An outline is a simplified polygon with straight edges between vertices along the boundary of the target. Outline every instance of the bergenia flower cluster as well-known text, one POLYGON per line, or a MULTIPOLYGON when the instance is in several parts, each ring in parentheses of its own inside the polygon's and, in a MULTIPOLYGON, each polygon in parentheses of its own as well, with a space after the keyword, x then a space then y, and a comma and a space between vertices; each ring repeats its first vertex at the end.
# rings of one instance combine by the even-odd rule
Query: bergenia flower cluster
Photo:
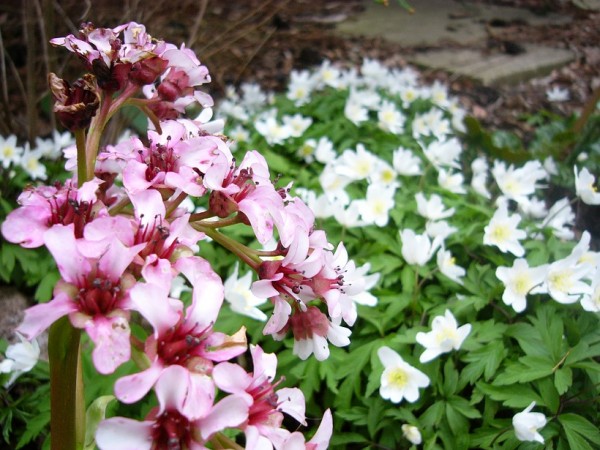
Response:
MULTIPOLYGON (((357 315, 355 302, 373 302, 366 290, 378 280, 367 274, 368 266, 357 267, 341 244, 334 248, 323 230, 316 229, 314 214, 301 199, 290 194, 290 186, 279 187, 273 182, 265 158, 257 151, 250 151, 240 160, 234 158, 220 122, 209 122, 211 111, 207 109, 195 120, 182 118, 186 108, 194 102, 208 109, 213 103, 209 95, 196 88, 210 81, 209 73, 191 50, 152 38, 142 25, 133 22, 110 29, 84 24, 79 34, 51 40, 52 44, 65 48, 80 57, 89 73, 72 84, 51 73, 49 79, 59 120, 77 136, 77 151, 69 153, 74 174, 66 182, 28 188, 19 198, 19 204, 2 225, 2 233, 8 241, 30 248, 45 246, 55 259, 61 276, 50 302, 30 307, 17 331, 31 341, 65 315, 72 326, 85 331, 93 343, 93 363, 100 374, 111 374, 137 352, 140 371, 120 378, 113 389, 119 401, 133 404, 153 390, 159 402, 142 423, 127 418, 110 418, 100 424, 96 437, 100 449, 135 449, 205 448, 209 443, 223 445, 230 439, 219 432, 234 427, 244 432, 247 448, 326 448, 332 428, 331 413, 326 411, 319 432, 307 443, 302 435, 281 428, 284 413, 305 425, 303 393, 297 388, 281 388, 275 375, 277 358, 251 345, 252 370, 238 363, 236 358, 248 351, 244 327, 231 336, 214 330, 224 298, 224 285, 207 260, 197 255, 199 241, 209 238, 234 254, 259 275, 251 288, 254 298, 270 300, 274 309, 263 331, 279 340, 290 333, 294 339, 294 353, 304 359, 314 353, 319 361, 328 357, 329 345, 346 346, 357 315), (148 115, 152 126, 146 136, 133 136, 115 145, 100 146, 103 127, 122 105, 135 105, 148 115), (249 227, 260 244, 277 241, 274 250, 254 250, 220 231, 228 226, 249 227), (133 317, 143 318, 150 332, 145 341, 131 335, 133 317), (191 300, 186 303, 172 294, 182 277, 191 291, 191 300), (184 205, 190 197, 202 208, 191 214, 184 205)), ((347 153, 347 171, 360 168, 366 152, 347 153)), ((382 116, 382 125, 392 130, 402 125, 392 110, 382 116)), ((285 121, 290 133, 311 125, 297 116, 285 121)), ((276 125, 266 118, 263 125, 275 133, 276 125)))

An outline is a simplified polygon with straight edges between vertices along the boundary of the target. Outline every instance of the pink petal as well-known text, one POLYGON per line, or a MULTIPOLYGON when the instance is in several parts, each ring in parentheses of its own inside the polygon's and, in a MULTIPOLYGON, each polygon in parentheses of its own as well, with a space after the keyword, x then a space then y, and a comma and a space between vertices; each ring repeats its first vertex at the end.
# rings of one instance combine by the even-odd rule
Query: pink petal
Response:
POLYGON ((131 263, 140 250, 144 248, 146 244, 141 244, 131 247, 127 247, 123 244, 118 239, 114 238, 107 247, 106 251, 100 258, 98 262, 98 266, 101 272, 114 282, 119 281, 125 270, 131 263))
POLYGON ((148 167, 146 164, 131 159, 123 170, 123 183, 128 192, 132 194, 148 189, 152 184, 152 182, 148 182, 146 178, 146 171, 148 167))
POLYGON ((232 395, 224 398, 213 407, 209 415, 199 421, 200 428, 202 439, 207 440, 213 434, 226 428, 238 426, 248 418, 248 406, 246 402, 243 398, 232 395))
MULTIPOLYGON (((209 412, 214 402, 215 394, 215 389, 213 379, 203 374, 188 372, 187 395, 180 412, 190 420, 195 420, 206 416, 209 412)), ((178 382, 183 384, 182 379, 178 382)))
POLYGON ((213 367, 213 378, 218 388, 228 393, 235 394, 241 394, 245 392, 254 379, 241 367, 239 365, 227 362, 223 362, 213 367))
POLYGON ((265 353, 260 346, 252 345, 250 347, 253 363, 253 367, 254 379, 263 376, 272 381, 275 377, 277 366, 277 356, 272 353, 265 353))
POLYGON ((159 402, 160 407, 158 415, 162 414, 166 410, 171 409, 175 409, 181 412, 189 390, 188 388, 190 383, 188 370, 179 365, 173 365, 164 369, 161 374, 155 385, 155 392, 159 402))
POLYGON ((99 425, 95 437, 96 443, 100 450, 150 450, 153 444, 152 435, 152 425, 155 423, 148 421, 142 422, 120 417, 115 417, 102 421, 99 425))
POLYGON ((36 305, 25 310, 25 316, 23 321, 16 331, 20 333, 30 340, 36 337, 45 330, 53 323, 60 318, 72 312, 77 311, 77 305, 65 293, 59 293, 53 300, 48 303, 44 303, 36 305))
POLYGON ((89 261, 81 255, 77 248, 77 244, 74 234, 74 224, 65 226, 61 225, 55 225, 44 233, 44 243, 56 261, 59 270, 64 280, 69 283, 77 285, 81 276, 86 275, 91 271, 91 265, 89 261))
POLYGON ((175 267, 188 278, 194 288, 192 305, 187 309, 187 319, 201 328, 207 327, 215 322, 224 298, 224 290, 222 282, 220 278, 212 269, 209 263, 205 260, 199 257, 190 257, 186 258, 181 258, 176 262, 175 267))
POLYGON ((131 308, 137 311, 151 324, 154 329, 154 333, 157 337, 165 333, 169 328, 173 326, 179 321, 181 309, 175 308, 168 298, 168 291, 164 292, 154 284, 138 283, 130 290, 131 308))
POLYGON ((297 388, 283 388, 277 391, 278 403, 279 401, 278 409, 294 418, 296 420, 303 425, 307 426, 305 419, 305 398, 301 390, 297 388))
POLYGON ((2 234, 6 240, 12 243, 18 244, 26 248, 37 248, 44 244, 43 234, 48 228, 47 224, 50 216, 49 208, 25 207, 19 207, 9 213, 1 228, 2 234))
POLYGON ((263 330, 263 334, 267 335, 276 333, 280 331, 287 323, 292 310, 288 302, 282 299, 278 296, 273 297, 274 301, 274 308, 273 313, 263 330))
POLYGON ((130 194, 129 197, 134 207, 135 217, 143 224, 153 223, 157 217, 165 218, 166 212, 165 206, 160 192, 154 189, 148 189, 142 191, 130 194))
POLYGON ((141 372, 122 377, 115 382, 114 389, 115 395, 122 403, 133 403, 138 401, 146 395, 154 385, 158 379, 164 368, 162 364, 158 362, 155 362, 147 369, 141 372))
POLYGON ((310 441, 308 441, 308 444, 316 445, 315 450, 325 450, 328 448, 329 442, 331 438, 333 429, 333 424, 331 411, 327 409, 324 414, 320 425, 317 431, 310 441))
POLYGON ((104 374, 108 374, 113 373, 115 369, 123 363, 129 361, 131 351, 129 337, 130 339, 130 330, 128 321, 124 318, 120 316, 112 317, 97 316, 92 320, 90 320, 86 326, 86 330, 95 345, 92 355, 94 364, 99 373, 104 374))

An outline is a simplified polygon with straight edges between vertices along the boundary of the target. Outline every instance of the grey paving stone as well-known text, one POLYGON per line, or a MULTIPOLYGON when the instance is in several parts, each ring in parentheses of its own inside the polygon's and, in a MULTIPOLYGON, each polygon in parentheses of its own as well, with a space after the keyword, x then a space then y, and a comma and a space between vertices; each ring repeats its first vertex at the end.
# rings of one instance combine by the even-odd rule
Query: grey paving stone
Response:
POLYGON ((485 85, 496 85, 504 83, 514 83, 538 76, 544 76, 554 69, 569 63, 574 59, 575 55, 570 50, 530 45, 525 45, 525 52, 519 55, 493 54, 487 54, 479 50, 464 49, 460 50, 443 50, 424 52, 416 55, 409 61, 420 66, 444 70, 474 79, 485 85))

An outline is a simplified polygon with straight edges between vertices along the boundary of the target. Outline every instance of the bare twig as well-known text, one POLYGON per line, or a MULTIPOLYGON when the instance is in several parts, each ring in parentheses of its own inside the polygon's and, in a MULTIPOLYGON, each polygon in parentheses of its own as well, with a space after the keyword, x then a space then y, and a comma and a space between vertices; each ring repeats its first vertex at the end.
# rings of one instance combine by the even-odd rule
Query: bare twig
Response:
POLYGON ((35 35, 35 27, 33 21, 34 15, 34 0, 27 0, 24 5, 22 12, 23 12, 22 24, 23 28, 24 41, 27 49, 26 68, 26 97, 27 135, 29 143, 33 146, 35 139, 37 130, 36 85, 37 78, 36 69, 37 43, 35 35))
POLYGON ((12 119, 11 112, 9 107, 8 88, 8 81, 6 71, 6 57, 4 43, 1 31, 0 29, 0 80, 2 91, 2 95, 3 113, 6 119, 1 122, 2 130, 3 134, 10 134, 12 130, 12 125, 11 127, 12 119))
MULTIPOLYGON (((42 50, 43 58, 45 65, 45 72, 49 73, 53 71, 51 65, 48 48, 48 40, 46 30, 46 20, 53 21, 49 14, 43 14, 41 6, 39 0, 34 0, 34 4, 38 18, 38 21, 40 30, 42 50)), ((52 130, 56 129, 56 119, 54 114, 50 113, 49 116, 50 123, 52 130)), ((44 89, 44 93, 42 96, 48 91, 44 89)))
POLYGON ((188 48, 191 48, 194 44, 197 38, 199 28, 206 11, 209 0, 202 0, 197 14, 193 25, 190 32, 190 35, 186 44, 188 48))

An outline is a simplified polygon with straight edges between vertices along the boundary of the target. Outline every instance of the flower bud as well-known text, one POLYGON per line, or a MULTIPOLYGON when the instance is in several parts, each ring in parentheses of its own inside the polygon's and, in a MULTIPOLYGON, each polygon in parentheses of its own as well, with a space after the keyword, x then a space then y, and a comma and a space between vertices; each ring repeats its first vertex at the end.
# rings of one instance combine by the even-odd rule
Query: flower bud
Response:
POLYGON ((82 78, 78 79, 72 86, 66 81, 60 78, 55 73, 50 73, 48 77, 49 86, 55 100, 54 108, 53 109, 61 123, 67 128, 72 131, 85 128, 89 125, 99 106, 100 98, 95 81, 94 75, 87 74, 82 78))

